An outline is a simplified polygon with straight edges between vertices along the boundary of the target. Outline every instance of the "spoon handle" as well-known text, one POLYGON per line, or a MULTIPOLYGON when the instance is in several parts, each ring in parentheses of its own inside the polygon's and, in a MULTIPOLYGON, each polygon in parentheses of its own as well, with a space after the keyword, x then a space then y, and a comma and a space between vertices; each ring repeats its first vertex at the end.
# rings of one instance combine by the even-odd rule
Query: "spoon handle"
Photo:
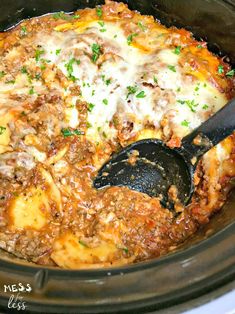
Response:
POLYGON ((232 134, 235 129, 235 98, 230 101, 226 105, 210 118, 202 124, 191 133, 182 139, 182 147, 187 158, 191 160, 194 157, 199 158, 214 146, 220 142, 228 136, 232 134))

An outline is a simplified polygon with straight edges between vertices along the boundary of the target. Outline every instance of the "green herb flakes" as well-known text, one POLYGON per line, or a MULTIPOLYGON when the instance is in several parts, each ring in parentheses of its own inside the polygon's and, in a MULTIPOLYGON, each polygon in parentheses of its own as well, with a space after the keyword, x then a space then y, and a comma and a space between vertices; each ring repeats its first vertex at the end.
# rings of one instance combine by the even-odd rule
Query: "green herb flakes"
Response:
POLYGON ((89 112, 91 112, 95 106, 93 103, 89 103, 87 108, 89 112))
POLYGON ((22 36, 26 36, 28 32, 26 26, 22 26, 21 29, 20 35, 22 36))
POLYGON ((58 12, 57 12, 52 15, 52 16, 54 19, 58 19, 69 20, 81 18, 80 17, 79 15, 72 15, 66 14, 62 11, 58 12))
POLYGON ((0 126, 0 135, 1 135, 6 131, 6 127, 0 126))
POLYGON ((104 26, 105 26, 105 23, 102 21, 98 21, 98 23, 102 28, 98 31, 102 32, 106 32, 107 31, 104 26))
POLYGON ((91 45, 93 46, 91 47, 93 55, 92 53, 92 61, 95 63, 98 59, 101 53, 101 46, 98 44, 95 43, 91 45))
POLYGON ((128 93, 126 99, 128 99, 128 98, 131 94, 135 94, 137 91, 137 86, 127 86, 128 93))
POLYGON ((177 100, 177 102, 183 105, 184 104, 188 106, 191 111, 195 113, 196 112, 195 108, 198 107, 199 104, 195 102, 194 98, 193 100, 177 100))
POLYGON ((0 78, 4 77, 6 74, 4 71, 0 71, 0 78))
POLYGON ((86 243, 85 243, 81 240, 77 241, 80 242, 78 243, 84 247, 88 247, 86 243))
POLYGON ((28 72, 26 66, 23 66, 21 69, 21 73, 24 74, 28 74, 28 72))
POLYGON ((218 70, 217 70, 219 74, 223 74, 224 73, 224 69, 223 65, 219 65, 218 68, 218 70))
POLYGON ((177 46, 174 51, 174 54, 179 55, 181 51, 181 46, 177 46))
POLYGON ((31 87, 29 91, 29 94, 32 95, 35 93, 34 88, 35 87, 31 87))
POLYGON ((190 123, 189 121, 185 120, 181 122, 181 125, 187 127, 189 127, 190 123))
POLYGON ((103 14, 102 8, 101 7, 97 7, 96 9, 96 13, 99 18, 101 18, 103 14))
POLYGON ((108 105, 108 100, 107 99, 103 99, 103 101, 102 101, 104 105, 108 105))
POLYGON ((65 137, 65 138, 70 136, 79 135, 84 135, 84 132, 83 132, 79 130, 75 130, 77 129, 73 130, 72 130, 64 128, 61 130, 62 135, 65 137))
POLYGON ((130 45, 131 45, 132 42, 134 37, 138 36, 138 34, 136 33, 132 33, 134 34, 130 34, 127 38, 127 44, 130 45))
POLYGON ((57 57, 61 52, 61 49, 56 49, 56 53, 57 57))
POLYGON ((156 84, 158 84, 158 80, 156 76, 154 76, 153 79, 156 84))
POLYGON ((145 92, 143 91, 139 92, 136 96, 138 98, 145 98, 146 96, 145 92))
POLYGON ((168 65, 168 69, 174 72, 176 72, 176 70, 175 66, 171 65, 168 65))
POLYGON ((75 64, 79 65, 80 64, 80 60, 79 59, 75 59, 74 57, 72 58, 68 61, 69 62, 65 64, 65 68, 66 68, 68 74, 68 78, 72 80, 74 83, 76 80, 76 79, 74 75, 73 74, 73 65, 75 64))
POLYGON ((35 52, 35 58, 37 62, 39 61, 41 57, 45 52, 45 50, 43 49, 37 49, 35 52))
POLYGON ((143 31, 144 31, 148 28, 145 26, 144 26, 142 22, 140 20, 137 24, 139 28, 143 31))
POLYGON ((225 74, 227 75, 225 76, 232 77, 235 75, 235 69, 233 69, 229 71, 225 74))
POLYGON ((15 84, 15 80, 8 80, 10 81, 6 81, 5 84, 15 84))

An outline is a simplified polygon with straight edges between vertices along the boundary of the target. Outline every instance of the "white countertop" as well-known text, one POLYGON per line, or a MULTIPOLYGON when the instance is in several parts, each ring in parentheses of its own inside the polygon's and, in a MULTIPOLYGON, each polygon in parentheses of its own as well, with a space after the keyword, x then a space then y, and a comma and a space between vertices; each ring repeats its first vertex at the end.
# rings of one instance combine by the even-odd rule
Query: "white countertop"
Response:
POLYGON ((182 313, 183 314, 235 314, 235 290, 231 291, 226 294, 201 306, 197 307, 196 308, 182 313))

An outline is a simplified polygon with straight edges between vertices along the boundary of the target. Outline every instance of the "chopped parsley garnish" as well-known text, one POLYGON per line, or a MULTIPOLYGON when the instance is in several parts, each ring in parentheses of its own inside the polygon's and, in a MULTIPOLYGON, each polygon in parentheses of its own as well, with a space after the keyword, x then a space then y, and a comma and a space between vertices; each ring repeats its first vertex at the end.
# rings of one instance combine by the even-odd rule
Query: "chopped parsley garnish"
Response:
POLYGON ((77 14, 75 15, 70 15, 69 17, 72 19, 79 19, 80 17, 81 16, 77 14))
POLYGON ((219 65, 218 68, 218 70, 217 70, 219 74, 223 74, 224 73, 224 69, 223 65, 219 65))
POLYGON ((181 46, 177 46, 174 51, 175 54, 178 55, 180 54, 181 50, 181 46))
POLYGON ((101 27, 100 32, 104 32, 107 30, 104 28, 105 24, 103 21, 98 21, 98 23, 102 28, 101 27))
POLYGON ((99 18, 101 18, 103 13, 102 8, 98 7, 96 9, 96 13, 99 18))
POLYGON ((45 51, 44 49, 37 49, 35 52, 35 58, 37 62, 40 60, 41 56, 42 55, 46 52, 45 51))
POLYGON ((21 73, 25 74, 29 74, 28 73, 26 66, 23 66, 21 69, 21 73))
POLYGON ((104 138, 107 138, 107 135, 103 130, 102 134, 104 138))
POLYGON ((194 101, 196 100, 177 100, 178 103, 182 104, 186 104, 189 108, 191 111, 195 113, 196 112, 195 107, 197 107, 199 104, 194 101))
POLYGON ((91 45, 93 46, 91 47, 93 55, 92 53, 92 61, 95 63, 98 59, 101 53, 101 46, 98 44, 95 43, 91 45))
POLYGON ((196 86, 194 90, 197 91, 199 90, 199 86, 196 86))
POLYGON ((206 104, 204 104, 202 108, 203 109, 205 110, 209 108, 210 107, 206 104))
POLYGON ((4 82, 7 84, 15 84, 15 80, 10 80, 8 81, 4 82))
POLYGON ((117 34, 116 35, 115 33, 114 38, 117 38, 117 34))
POLYGON ((20 32, 21 36, 26 36, 27 34, 27 30, 26 26, 22 26, 21 29, 21 34, 20 32))
POLYGON ((81 240, 79 240, 79 244, 85 247, 88 247, 86 243, 85 243, 81 240))
POLYGON ((84 135, 84 132, 81 131, 76 129, 75 130, 71 130, 69 129, 63 128, 61 131, 62 134, 65 138, 70 136, 79 135, 84 135))
POLYGON ((137 91, 137 86, 127 86, 128 93, 126 99, 132 94, 135 94, 137 91))
POLYGON ((101 77, 103 81, 107 86, 111 84, 111 79, 110 78, 108 79, 105 78, 105 75, 101 75, 101 77))
POLYGON ((111 79, 107 79, 106 78, 105 83, 107 86, 111 84, 111 79))
POLYGON ((93 103, 89 103, 87 108, 89 112, 91 112, 95 106, 93 103))
POLYGON ((92 124, 88 122, 86 124, 87 128, 91 128, 92 126, 92 124))
POLYGON ((126 253, 128 253, 129 250, 127 249, 129 248, 123 247, 122 250, 126 253))
POLYGON ((32 95, 35 93, 34 88, 35 87, 31 87, 29 91, 29 94, 32 95))
POLYGON ((153 79, 156 84, 158 83, 158 80, 156 76, 154 76, 153 79))
POLYGON ((5 130, 6 132, 6 127, 0 126, 0 134, 1 136, 4 132, 5 130))
POLYGON ((61 49, 57 49, 56 51, 56 55, 59 55, 61 51, 61 49))
POLYGON ((4 71, 0 71, 0 78, 4 77, 6 74, 4 71))
POLYGON ((72 80, 74 83, 76 80, 76 79, 74 75, 73 74, 73 65, 75 64, 79 65, 80 64, 80 60, 79 59, 75 59, 74 57, 72 58, 68 61, 69 62, 65 64, 65 68, 66 68, 68 74, 68 78, 72 80))
POLYGON ((198 48, 200 49, 204 47, 201 45, 197 45, 197 49, 198 48))
POLYGON ((137 24, 139 28, 143 31, 144 31, 148 28, 145 26, 144 26, 142 22, 140 20, 137 24))
POLYGON ((169 69, 174 72, 176 72, 176 70, 175 66, 171 65, 168 65, 168 69, 169 69))
POLYGON ((176 91, 179 92, 181 91, 181 87, 178 87, 176 91))
MULTIPOLYGON (((133 95, 136 94, 138 89, 137 86, 127 86, 128 93, 126 99, 128 99, 128 98, 132 93, 133 95)), ((140 91, 136 96, 138 98, 142 98, 146 97, 146 95, 144 91, 140 91)))
POLYGON ((102 103, 103 101, 103 104, 108 105, 108 100, 107 99, 103 99, 102 103))
POLYGON ((131 45, 132 42, 134 37, 138 36, 138 34, 136 33, 132 33, 134 34, 130 34, 127 38, 127 41, 128 45, 131 45))
POLYGON ((92 94, 90 95, 94 96, 95 94, 95 90, 92 90, 92 94))
POLYGON ((53 18, 56 19, 70 20, 73 19, 78 19, 81 17, 78 15, 72 15, 66 14, 62 11, 58 12, 57 12, 52 15, 53 18))
POLYGON ((68 18, 68 16, 62 11, 58 12, 57 12, 52 15, 53 18, 56 19, 62 19, 67 20, 68 18))
POLYGON ((187 127, 189 127, 190 122, 186 120, 185 120, 181 122, 181 125, 187 127))
POLYGON ((232 77, 235 75, 235 70, 233 69, 229 71, 225 74, 227 75, 225 76, 232 77))
POLYGON ((144 91, 139 92, 136 96, 138 98, 142 98, 146 97, 146 95, 144 91))

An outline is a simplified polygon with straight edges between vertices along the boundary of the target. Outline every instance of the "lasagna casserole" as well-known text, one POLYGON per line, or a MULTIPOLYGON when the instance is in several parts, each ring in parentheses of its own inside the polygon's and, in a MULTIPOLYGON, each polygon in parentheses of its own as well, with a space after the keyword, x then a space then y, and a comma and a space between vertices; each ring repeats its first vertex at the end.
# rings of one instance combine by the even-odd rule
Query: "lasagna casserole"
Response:
POLYGON ((234 71, 225 60, 214 55, 208 51, 206 42, 195 40, 190 32, 184 29, 167 28, 151 17, 129 10, 125 4, 107 0, 105 5, 81 10, 71 14, 59 12, 23 21, 13 29, 0 34, 0 248, 28 261, 43 265, 73 269, 109 267, 134 263, 161 256, 174 250, 203 224, 207 223, 212 215, 222 207, 231 188, 232 179, 235 175, 235 136, 231 136, 205 154, 199 163, 194 177, 195 191, 190 204, 176 213, 164 208, 158 199, 124 187, 108 187, 97 191, 93 186, 93 180, 101 166, 118 150, 140 139, 155 138, 163 140, 169 147, 180 147, 182 138, 221 108, 234 95, 234 71))

